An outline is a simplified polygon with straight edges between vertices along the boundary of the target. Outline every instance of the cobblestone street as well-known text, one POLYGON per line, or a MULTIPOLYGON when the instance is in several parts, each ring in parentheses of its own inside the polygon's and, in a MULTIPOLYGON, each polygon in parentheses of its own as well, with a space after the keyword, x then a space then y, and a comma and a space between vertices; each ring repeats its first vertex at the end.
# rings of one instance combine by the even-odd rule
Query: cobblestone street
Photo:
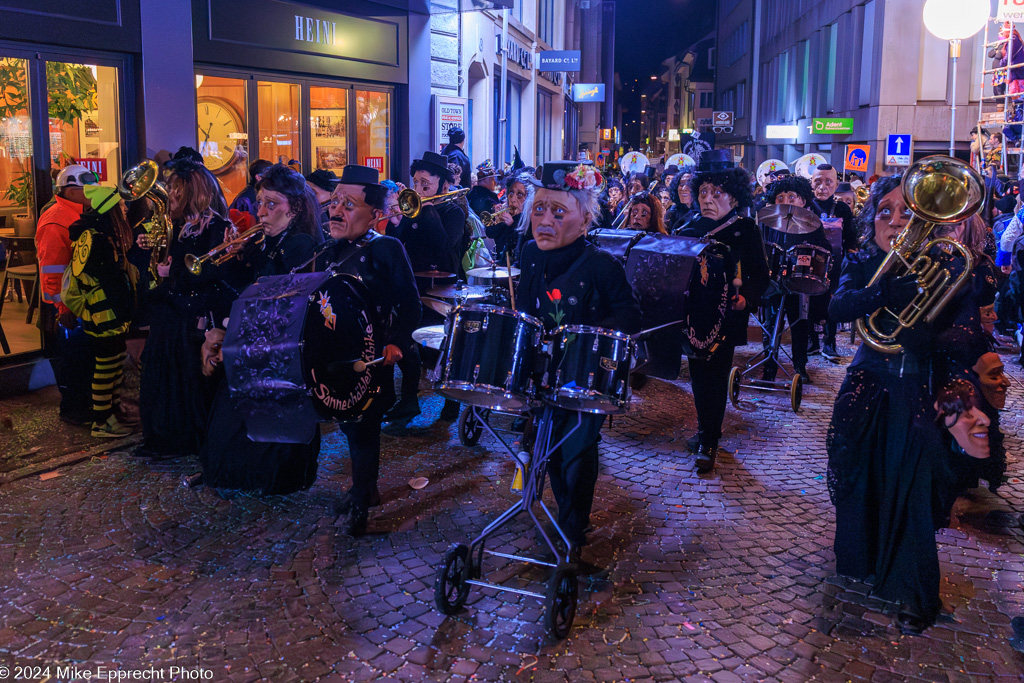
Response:
MULTIPOLYGON (((459 444, 456 424, 436 420, 442 400, 424 391, 424 413, 404 432, 385 435, 381 488, 384 505, 371 511, 369 536, 355 541, 342 533, 333 506, 348 485, 348 453, 340 432, 327 433, 316 486, 289 497, 221 499, 206 487, 183 488, 180 477, 197 469, 194 461, 147 462, 118 451, 65 468, 52 480, 31 476, 0 486, 0 664, 204 668, 218 681, 478 680, 483 681, 717 681, 1019 681, 1024 673, 1024 657, 1009 646, 1010 618, 1024 612, 1024 533, 1016 519, 1024 510, 1020 455, 1024 393, 1015 382, 1003 417, 1012 479, 995 496, 982 488, 958 502, 953 528, 939 533, 944 603, 956 616, 916 637, 899 635, 889 608, 833 575, 833 515, 825 483, 824 435, 844 368, 814 357, 801 412, 791 413, 788 396, 743 389, 741 410, 730 407, 716 473, 698 477, 685 443, 696 423, 687 381, 652 381, 635 395, 633 410, 605 430, 591 541, 583 556, 602 570, 581 580, 579 612, 569 639, 554 643, 543 631, 541 602, 532 598, 473 588, 465 610, 447 619, 433 605, 435 570, 448 546, 467 541, 513 501, 511 462, 487 436, 473 448, 459 444), (421 491, 409 487, 413 476, 430 479, 421 491)), ((500 542, 506 551, 533 549, 534 533, 520 520, 500 542)), ((546 579, 546 572, 510 566, 489 574, 523 586, 546 579)), ((1020 381, 1022 369, 1006 355, 1008 375, 1020 381)))

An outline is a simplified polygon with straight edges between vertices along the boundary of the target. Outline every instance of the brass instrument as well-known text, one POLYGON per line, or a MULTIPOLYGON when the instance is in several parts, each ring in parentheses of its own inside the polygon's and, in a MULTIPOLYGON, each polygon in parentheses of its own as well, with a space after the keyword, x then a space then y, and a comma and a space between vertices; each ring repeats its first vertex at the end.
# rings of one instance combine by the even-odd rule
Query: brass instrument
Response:
POLYGON ((425 198, 421 198, 415 190, 411 189, 402 190, 398 195, 397 201, 398 205, 398 211, 386 214, 373 222, 378 223, 400 215, 411 219, 417 217, 425 204, 432 203, 441 204, 451 202, 470 191, 467 187, 454 191, 440 194, 425 198))
POLYGON ((921 159, 909 169, 903 179, 901 188, 904 201, 915 216, 893 241, 891 249, 867 285, 871 286, 890 273, 900 276, 915 275, 920 293, 901 311, 896 313, 885 306, 856 321, 855 330, 872 349, 885 354, 898 354, 903 347, 894 340, 903 329, 911 328, 921 321, 932 322, 970 278, 974 263, 974 255, 966 247, 948 238, 930 238, 938 225, 958 223, 976 213, 984 200, 984 182, 978 172, 965 162, 937 154, 921 159), (955 277, 927 254, 940 245, 953 249, 964 259, 963 272, 955 277))
POLYGON ((260 223, 244 231, 225 241, 201 256, 198 257, 192 254, 185 254, 184 265, 192 274, 197 275, 201 273, 204 263, 211 261, 217 266, 236 256, 236 252, 231 250, 234 247, 241 247, 248 243, 258 244, 264 240, 264 224, 260 223))
POLYGON ((492 226, 501 221, 503 215, 508 213, 510 211, 510 207, 507 203, 503 205, 498 205, 502 207, 495 211, 484 211, 480 216, 481 222, 486 226, 492 226))
POLYGON ((161 279, 158 274, 157 265, 166 261, 172 236, 172 224, 167 211, 169 201, 166 189, 159 179, 159 166, 153 161, 147 159, 126 171, 118 181, 117 190, 120 196, 127 201, 133 201, 148 197, 154 203, 154 210, 151 219, 143 224, 147 233, 147 241, 151 248, 151 256, 149 268, 150 276, 150 288, 156 287, 161 279))
POLYGON ((854 215, 859 214, 860 211, 867 202, 870 196, 870 188, 866 185, 859 185, 855 191, 855 199, 853 209, 854 215))

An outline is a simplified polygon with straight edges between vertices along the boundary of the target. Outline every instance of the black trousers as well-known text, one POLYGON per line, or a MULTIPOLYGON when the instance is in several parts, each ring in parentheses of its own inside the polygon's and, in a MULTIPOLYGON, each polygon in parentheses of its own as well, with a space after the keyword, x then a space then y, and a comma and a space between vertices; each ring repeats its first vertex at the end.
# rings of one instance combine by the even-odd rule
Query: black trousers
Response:
MULTIPOLYGON (((598 476, 598 445, 600 438, 600 431, 605 419, 603 415, 586 414, 557 409, 553 413, 552 445, 556 444, 577 425, 578 415, 581 420, 579 426, 549 458, 548 471, 552 491, 558 506, 558 523, 574 547, 581 547, 586 544, 586 533, 593 504, 595 487, 598 476)), ((543 444, 538 443, 535 448, 542 448, 543 444)))
MULTIPOLYGON (((812 327, 809 320, 800 318, 800 296, 795 294, 786 294, 781 303, 784 307, 784 317, 790 322, 791 350, 792 360, 796 368, 803 368, 807 365, 809 340, 812 327)), ((763 306, 766 314, 765 318, 769 325, 773 325, 778 309, 779 302, 777 301, 772 305, 763 306)), ((765 372, 773 376, 777 371, 777 366, 774 362, 769 360, 763 367, 765 372)), ((771 342, 768 335, 763 336, 765 347, 771 342)))
POLYGON ((354 503, 364 510, 368 509, 372 494, 376 491, 379 475, 380 453, 380 436, 383 413, 395 403, 394 378, 394 366, 373 368, 374 380, 380 384, 381 392, 359 422, 341 423, 340 430, 347 438, 352 465, 352 476, 353 482, 351 493, 354 503))
POLYGON ((81 422, 92 419, 93 408, 91 386, 94 370, 94 356, 91 344, 91 339, 83 330, 80 322, 74 330, 66 330, 57 323, 57 308, 51 304, 43 302, 40 307, 40 326, 43 330, 45 354, 50 362, 61 397, 60 408, 60 415, 81 422))
POLYGON ((418 396, 422 364, 419 345, 414 343, 409 349, 403 349, 403 358, 397 363, 402 375, 400 398, 405 399, 414 398, 418 396))
POLYGON ((698 429, 701 435, 701 443, 707 445, 716 445, 722 434, 722 428, 728 396, 728 380, 732 365, 735 347, 731 345, 723 345, 707 360, 702 360, 692 357, 688 358, 688 362, 691 380, 691 388, 698 419, 698 429))

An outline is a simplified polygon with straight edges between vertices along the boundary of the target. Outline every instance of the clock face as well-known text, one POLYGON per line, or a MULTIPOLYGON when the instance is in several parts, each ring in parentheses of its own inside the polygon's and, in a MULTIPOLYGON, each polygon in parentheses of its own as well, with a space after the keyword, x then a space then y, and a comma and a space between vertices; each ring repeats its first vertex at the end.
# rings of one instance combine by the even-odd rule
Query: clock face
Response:
POLYGON ((198 133, 199 151, 204 158, 206 166, 215 173, 225 170, 235 161, 237 148, 244 138, 241 119, 226 101, 215 98, 199 98, 198 103, 198 133))

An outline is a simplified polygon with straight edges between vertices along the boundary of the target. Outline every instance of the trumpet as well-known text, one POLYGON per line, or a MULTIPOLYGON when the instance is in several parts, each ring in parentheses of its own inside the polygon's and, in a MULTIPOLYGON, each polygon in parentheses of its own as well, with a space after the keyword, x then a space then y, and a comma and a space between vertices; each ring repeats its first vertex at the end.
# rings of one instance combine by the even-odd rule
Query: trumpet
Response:
POLYGON ((973 252, 957 242, 947 238, 931 238, 932 234, 939 225, 957 223, 976 213, 984 200, 984 181, 975 169, 965 162, 937 154, 921 159, 909 169, 903 179, 901 189, 904 201, 915 215, 893 241, 891 249, 869 282, 869 288, 889 273, 899 276, 914 275, 917 279, 919 294, 898 313, 885 306, 855 321, 855 329, 865 343, 878 352, 891 355, 900 353, 903 347, 894 340, 902 330, 913 327, 921 321, 932 322, 969 280, 974 264, 973 252), (962 272, 956 277, 928 254, 940 244, 959 253, 964 262, 962 272))
POLYGON ((388 220, 393 217, 402 216, 412 219, 417 217, 421 211, 423 206, 427 204, 440 204, 452 202, 470 191, 467 187, 454 191, 440 194, 425 198, 421 198, 415 190, 411 189, 402 190, 398 195, 397 202, 399 207, 397 211, 391 212, 374 221, 376 223, 388 220))
POLYGON ((480 216, 481 222, 486 226, 492 226, 496 224, 501 220, 502 216, 510 211, 510 206, 506 203, 497 210, 492 212, 484 211, 480 216))
POLYGON ((235 251, 231 251, 233 247, 241 247, 248 243, 259 244, 264 240, 264 224, 260 223, 248 229, 225 241, 205 254, 198 257, 192 254, 185 254, 184 265, 192 274, 197 275, 201 273, 204 263, 210 261, 216 265, 220 265, 235 256, 235 251))

